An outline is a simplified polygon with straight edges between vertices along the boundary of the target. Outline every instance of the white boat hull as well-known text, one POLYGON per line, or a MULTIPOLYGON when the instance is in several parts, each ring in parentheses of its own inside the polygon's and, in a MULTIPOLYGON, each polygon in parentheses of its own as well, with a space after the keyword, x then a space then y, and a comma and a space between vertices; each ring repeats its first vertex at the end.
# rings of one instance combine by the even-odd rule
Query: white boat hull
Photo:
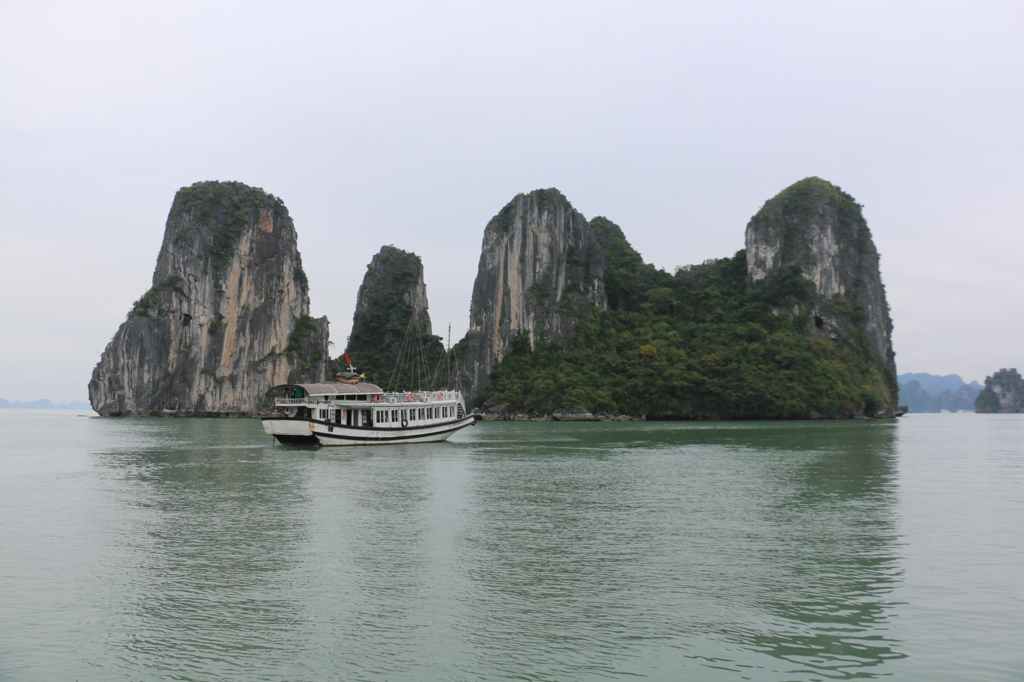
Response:
POLYGON ((346 445, 402 444, 445 441, 455 432, 476 422, 472 415, 460 419, 423 425, 400 427, 364 427, 346 426, 324 421, 283 417, 267 417, 262 419, 264 431, 286 444, 335 446, 346 445))

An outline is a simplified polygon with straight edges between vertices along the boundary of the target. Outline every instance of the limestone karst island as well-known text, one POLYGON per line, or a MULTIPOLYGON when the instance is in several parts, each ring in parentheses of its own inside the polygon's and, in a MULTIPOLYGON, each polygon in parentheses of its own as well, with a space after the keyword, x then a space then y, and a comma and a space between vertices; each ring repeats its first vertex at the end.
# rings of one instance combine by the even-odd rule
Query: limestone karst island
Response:
MULTIPOLYGON (((858 203, 838 187, 814 176, 797 182, 766 202, 746 226, 745 250, 670 274, 644 262, 619 226, 605 217, 586 218, 555 188, 517 195, 485 225, 467 335, 447 351, 432 332, 423 267, 419 256, 387 245, 374 257, 359 288, 351 335, 345 347, 370 381, 399 377, 417 389, 460 388, 470 404, 490 418, 558 418, 566 415, 646 419, 750 419, 883 418, 897 415, 898 389, 888 306, 879 272, 879 256, 858 203)), ((238 182, 201 182, 180 190, 172 203, 150 289, 141 295, 103 353, 88 388, 92 407, 103 416, 245 416, 258 414, 268 390, 277 385, 327 381, 344 368, 344 357, 330 359, 328 319, 311 319, 308 285, 296 244, 296 229, 281 199, 238 182)))

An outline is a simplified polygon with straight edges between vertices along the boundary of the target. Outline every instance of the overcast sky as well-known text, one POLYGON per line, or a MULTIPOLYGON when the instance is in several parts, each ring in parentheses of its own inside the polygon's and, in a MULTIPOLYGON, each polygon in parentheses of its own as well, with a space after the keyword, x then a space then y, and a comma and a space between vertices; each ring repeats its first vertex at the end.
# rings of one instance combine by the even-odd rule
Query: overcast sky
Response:
POLYGON ((435 333, 464 334, 484 226, 516 193, 557 186, 588 219, 601 214, 618 223, 645 260, 665 269, 732 254, 743 246, 744 227, 763 203, 791 183, 814 174, 840 186, 862 203, 878 249, 892 313, 898 372, 957 373, 970 382, 1009 365, 1024 369, 1024 206, 1024 2, 1012 1, 588 2, 199 2, 0 1, 0 397, 10 400, 85 399, 92 368, 134 301, 149 288, 170 202, 179 188, 201 180, 238 180, 282 197, 296 224, 315 316, 328 315, 336 353, 344 349, 359 284, 372 255, 389 243, 422 256, 435 333))

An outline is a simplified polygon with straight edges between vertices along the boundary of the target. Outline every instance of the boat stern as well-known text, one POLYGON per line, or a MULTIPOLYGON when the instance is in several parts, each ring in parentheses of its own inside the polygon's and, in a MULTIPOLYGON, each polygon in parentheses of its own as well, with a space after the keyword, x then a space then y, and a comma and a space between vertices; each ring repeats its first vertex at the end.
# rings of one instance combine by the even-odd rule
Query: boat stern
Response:
POLYGON ((313 433, 311 422, 306 420, 282 417, 269 417, 261 419, 265 434, 274 436, 279 442, 285 444, 318 445, 319 441, 313 433))

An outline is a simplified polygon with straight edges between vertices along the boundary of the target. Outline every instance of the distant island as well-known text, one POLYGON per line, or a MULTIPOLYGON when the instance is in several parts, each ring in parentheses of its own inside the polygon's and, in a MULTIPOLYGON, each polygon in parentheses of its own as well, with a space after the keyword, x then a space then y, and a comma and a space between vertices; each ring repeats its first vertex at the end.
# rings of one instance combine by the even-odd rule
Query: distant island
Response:
POLYGON ((985 379, 985 387, 979 394, 976 401, 976 411, 982 413, 1024 413, 1024 380, 1015 367, 1010 369, 1002 369, 985 379))
POLYGON ((59 409, 88 410, 92 409, 90 405, 84 402, 76 400, 69 403, 54 404, 50 399, 42 399, 28 402, 14 401, 10 401, 0 398, 0 409, 8 408, 17 409, 59 409))
POLYGON ((975 401, 983 387, 975 381, 967 383, 957 374, 941 376, 924 373, 906 373, 898 376, 900 391, 900 402, 906 406, 911 413, 934 413, 946 411, 950 412, 975 410, 975 401))

